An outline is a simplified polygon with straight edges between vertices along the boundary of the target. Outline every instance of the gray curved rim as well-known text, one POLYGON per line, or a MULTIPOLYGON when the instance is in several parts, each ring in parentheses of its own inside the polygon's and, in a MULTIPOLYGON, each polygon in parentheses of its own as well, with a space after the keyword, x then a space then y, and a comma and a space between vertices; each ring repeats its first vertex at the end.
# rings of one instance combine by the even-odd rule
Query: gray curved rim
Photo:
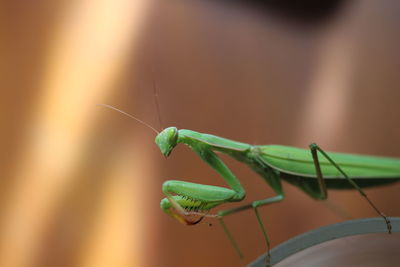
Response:
MULTIPOLYGON (((383 233, 387 232, 387 228, 383 219, 381 217, 377 218, 370 218, 351 220, 322 227, 297 236, 285 242, 271 250, 271 266, 278 263, 287 257, 305 249, 324 242, 344 237, 358 235, 376 233, 383 233)), ((400 232, 400 217, 389 217, 392 227, 392 233, 400 232)), ((266 254, 264 254, 247 266, 249 267, 264 267, 266 254)))

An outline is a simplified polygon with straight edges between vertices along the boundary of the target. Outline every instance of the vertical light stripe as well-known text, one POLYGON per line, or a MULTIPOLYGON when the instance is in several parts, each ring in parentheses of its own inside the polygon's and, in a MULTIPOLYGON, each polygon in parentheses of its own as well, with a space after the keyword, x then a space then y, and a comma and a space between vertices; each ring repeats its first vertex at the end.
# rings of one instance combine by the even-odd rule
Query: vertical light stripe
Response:
POLYGON ((338 31, 330 31, 324 36, 320 45, 319 57, 315 67, 315 72, 312 78, 304 106, 300 131, 300 138, 299 143, 306 144, 316 141, 316 137, 319 143, 325 143, 332 142, 337 136, 342 128, 342 124, 348 111, 348 102, 352 84, 351 79, 354 70, 353 61, 354 61, 353 40, 346 31, 344 33, 342 27, 338 31))
POLYGON ((52 214, 63 190, 72 183, 71 174, 79 161, 82 147, 88 139, 93 120, 98 114, 97 103, 101 103, 110 92, 119 74, 135 47, 135 41, 141 27, 142 16, 149 1, 127 0, 85 0, 66 3, 65 13, 58 16, 59 20, 51 42, 43 79, 42 93, 37 106, 37 110, 33 111, 29 134, 26 138, 26 147, 18 171, 13 179, 17 181, 9 199, 0 240, 0 267, 27 267, 31 265, 39 241, 52 214))

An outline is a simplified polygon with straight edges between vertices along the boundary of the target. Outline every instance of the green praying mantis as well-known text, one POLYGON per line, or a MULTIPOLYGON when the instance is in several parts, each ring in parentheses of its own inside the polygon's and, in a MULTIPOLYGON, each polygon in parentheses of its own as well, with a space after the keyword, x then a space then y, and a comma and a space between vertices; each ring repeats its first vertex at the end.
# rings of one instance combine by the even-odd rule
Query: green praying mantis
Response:
MULTIPOLYGON (((217 172, 225 181, 229 188, 174 180, 165 181, 161 189, 166 196, 160 203, 161 209, 166 213, 183 224, 192 225, 199 223, 204 217, 214 217, 218 219, 232 244, 237 251, 241 255, 239 248, 223 221, 224 216, 250 209, 254 210, 259 225, 262 231, 267 247, 267 261, 269 261, 270 241, 265 227, 258 211, 259 207, 282 201, 285 197, 282 185, 283 180, 297 187, 314 199, 321 200, 326 199, 328 194, 327 189, 355 189, 366 199, 369 204, 383 219, 389 234, 392 227, 389 219, 375 205, 361 188, 388 184, 400 181, 400 159, 394 158, 337 153, 326 152, 314 143, 309 145, 309 149, 303 149, 279 145, 252 145, 194 131, 169 127, 160 132, 145 124, 158 133, 155 139, 157 145, 164 156, 168 157, 176 146, 181 143, 190 147, 197 155, 217 172), (239 180, 217 155, 217 153, 223 153, 247 165, 263 179, 275 192, 276 196, 254 201, 235 208, 220 211, 215 214, 210 213, 211 209, 225 203, 243 201, 246 193, 239 180)), ((136 118, 111 106, 105 105, 137 120, 136 118)))

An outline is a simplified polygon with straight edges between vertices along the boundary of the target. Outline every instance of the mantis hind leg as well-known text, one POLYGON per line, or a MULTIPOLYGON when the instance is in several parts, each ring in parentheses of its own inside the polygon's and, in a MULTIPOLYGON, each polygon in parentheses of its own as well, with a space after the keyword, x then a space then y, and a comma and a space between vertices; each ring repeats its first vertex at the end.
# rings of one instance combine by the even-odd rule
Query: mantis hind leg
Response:
POLYGON ((370 205, 385 221, 389 235, 391 233, 392 227, 390 221, 384 213, 382 213, 368 197, 366 193, 355 183, 353 179, 350 178, 330 156, 317 145, 314 143, 309 146, 311 151, 316 171, 318 182, 322 196, 326 198, 327 194, 325 182, 323 178, 318 157, 318 151, 330 162, 357 191, 367 200, 370 205))

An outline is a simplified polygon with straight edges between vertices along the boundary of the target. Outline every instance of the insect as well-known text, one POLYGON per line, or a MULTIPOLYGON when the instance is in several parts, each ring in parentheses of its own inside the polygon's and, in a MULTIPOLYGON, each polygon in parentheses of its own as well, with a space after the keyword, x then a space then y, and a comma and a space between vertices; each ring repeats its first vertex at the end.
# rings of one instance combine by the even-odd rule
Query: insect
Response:
POLYGON ((314 143, 307 149, 278 145, 252 145, 216 136, 183 129, 179 130, 175 127, 168 127, 157 134, 155 141, 161 152, 167 158, 176 146, 181 143, 190 147, 199 157, 220 174, 227 184, 229 188, 174 180, 165 181, 161 189, 166 197, 162 199, 160 205, 163 211, 183 224, 192 225, 199 223, 204 217, 214 217, 218 219, 229 239, 237 251, 241 255, 239 248, 227 228, 223 220, 224 216, 250 209, 254 210, 258 222, 266 242, 268 254, 270 249, 270 241, 266 230, 258 211, 259 207, 282 201, 285 197, 282 185, 283 180, 297 187, 314 199, 322 200, 327 198, 327 189, 355 189, 367 200, 369 204, 383 219, 386 224, 388 233, 392 233, 390 220, 375 205, 368 197, 362 188, 394 183, 400 180, 400 159, 394 158, 337 153, 326 152, 314 143), (223 153, 247 165, 255 172, 272 188, 277 195, 232 208, 220 211, 215 214, 210 214, 211 209, 228 202, 241 202, 245 197, 245 191, 239 180, 217 155, 216 153, 223 153))

